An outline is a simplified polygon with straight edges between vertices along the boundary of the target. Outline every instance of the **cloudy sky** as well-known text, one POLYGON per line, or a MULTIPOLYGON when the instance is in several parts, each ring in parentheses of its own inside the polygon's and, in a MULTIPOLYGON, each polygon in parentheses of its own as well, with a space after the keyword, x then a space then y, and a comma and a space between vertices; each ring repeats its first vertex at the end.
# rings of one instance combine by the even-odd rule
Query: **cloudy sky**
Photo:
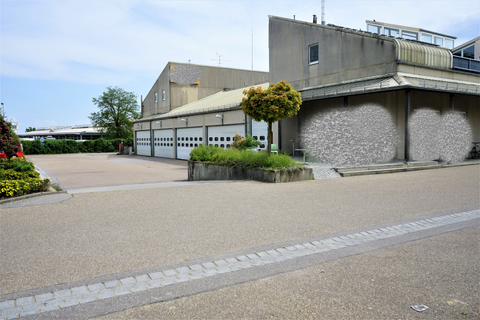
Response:
MULTIPOLYGON (((143 96, 147 94, 168 61, 183 62, 205 65, 218 65, 218 54, 221 55, 222 66, 246 69, 252 68, 252 29, 253 33, 253 65, 256 70, 268 71, 268 15, 287 17, 311 22, 313 14, 321 15, 321 1, 284 1, 280 0, 234 1, 185 1, 85 0, 1 0, 0 46, 1 100, 4 104, 7 117, 19 122, 19 132, 24 132, 26 127, 35 127, 89 123, 88 115, 97 110, 91 98, 100 96, 107 86, 117 86, 143 96)), ((326 23, 366 30, 366 19, 428 29, 457 37, 456 46, 480 35, 480 0, 472 0, 360 1, 354 0, 326 0, 326 23)))

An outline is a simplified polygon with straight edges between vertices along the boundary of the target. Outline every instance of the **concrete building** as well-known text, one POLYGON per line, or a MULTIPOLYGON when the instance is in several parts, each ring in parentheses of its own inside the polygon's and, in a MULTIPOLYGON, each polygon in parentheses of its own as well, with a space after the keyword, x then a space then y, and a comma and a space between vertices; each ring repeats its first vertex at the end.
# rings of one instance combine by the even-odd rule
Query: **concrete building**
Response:
POLYGON ((306 120, 328 109, 347 109, 373 103, 380 106, 389 113, 398 133, 398 140, 396 144, 395 159, 411 159, 409 142, 408 123, 413 111, 426 107, 442 114, 451 111, 462 112, 472 129, 473 141, 480 141, 480 64, 478 50, 478 38, 464 45, 453 48, 454 37, 420 29, 390 25, 367 20, 368 29, 374 32, 349 29, 329 24, 323 25, 273 16, 269 16, 269 61, 270 83, 286 80, 296 90, 301 92, 303 103, 297 116, 279 121, 274 140, 284 152, 293 153, 292 140, 298 141, 306 120), (431 43, 421 42, 431 38, 431 43), (416 40, 406 40, 415 36, 416 40), (442 40, 442 45, 434 45, 442 40))
POLYGON ((265 128, 265 134, 257 134, 258 138, 266 136, 266 124, 262 123, 250 125, 250 120, 246 118, 241 109, 240 105, 243 95, 243 90, 253 86, 266 86, 270 75, 266 72, 169 62, 141 104, 142 118, 134 122, 134 136, 136 154, 140 155, 184 159, 188 159, 190 151, 199 143, 225 145, 230 141, 237 132, 245 135, 247 131, 252 132, 265 128))
POLYGON ((53 126, 45 127, 40 127, 34 131, 23 133, 19 133, 17 134, 20 140, 40 140, 41 138, 55 140, 93 140, 101 138, 102 134, 98 130, 94 128, 92 124, 86 124, 82 125, 53 126))

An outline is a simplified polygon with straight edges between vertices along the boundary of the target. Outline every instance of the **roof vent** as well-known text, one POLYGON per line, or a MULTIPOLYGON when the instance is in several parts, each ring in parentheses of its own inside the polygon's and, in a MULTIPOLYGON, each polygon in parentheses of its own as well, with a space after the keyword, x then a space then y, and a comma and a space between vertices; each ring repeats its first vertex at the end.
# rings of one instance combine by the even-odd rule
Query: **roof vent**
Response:
POLYGON ((317 24, 317 15, 313 15, 313 23, 316 24, 317 24))

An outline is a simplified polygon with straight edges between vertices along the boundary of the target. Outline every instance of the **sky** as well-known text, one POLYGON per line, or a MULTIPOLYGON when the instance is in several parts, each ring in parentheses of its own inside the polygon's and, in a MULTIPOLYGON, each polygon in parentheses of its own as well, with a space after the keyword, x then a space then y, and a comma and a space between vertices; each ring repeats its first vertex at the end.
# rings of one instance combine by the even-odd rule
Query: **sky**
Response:
MULTIPOLYGON (((313 13, 321 17, 321 1, 284 1, 280 0, 232 1, 219 0, 209 1, 63 0, 0 0, 0 96, 7 118, 19 123, 19 132, 25 132, 26 128, 90 123, 88 116, 99 109, 91 100, 100 97, 107 87, 118 87, 138 95, 146 96, 168 61, 218 66, 220 56, 221 66, 252 70, 252 32, 253 36, 253 69, 268 72, 268 16, 272 15, 311 22, 313 13)), ((455 47, 480 35, 480 0, 418 0, 414 1, 366 0, 327 0, 325 6, 325 22, 345 27, 366 30, 366 19, 426 29, 457 37, 455 47)))

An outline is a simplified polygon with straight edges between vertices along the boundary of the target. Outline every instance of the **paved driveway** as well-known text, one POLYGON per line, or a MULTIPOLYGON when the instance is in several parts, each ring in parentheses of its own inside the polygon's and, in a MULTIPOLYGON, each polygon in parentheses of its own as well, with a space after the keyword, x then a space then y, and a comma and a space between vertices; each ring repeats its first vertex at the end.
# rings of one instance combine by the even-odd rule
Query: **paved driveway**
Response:
POLYGON ((33 155, 26 157, 50 172, 66 189, 131 184, 161 182, 170 181, 187 180, 188 176, 187 162, 182 160, 173 160, 161 158, 120 155, 112 153, 102 153, 98 154, 72 154, 50 155, 33 155))
MULTIPOLYGON (((58 203, 0 210, 1 231, 0 308, 4 305, 6 312, 27 312, 25 308, 54 310, 32 316, 39 319, 85 319, 109 314, 105 319, 247 318, 378 319, 400 318, 405 319, 478 319, 480 271, 479 254, 479 217, 457 222, 457 214, 480 208, 480 165, 423 171, 281 184, 268 184, 251 181, 179 186, 164 188, 77 194, 71 199, 58 203), (295 257, 282 252, 312 246, 324 240, 313 254, 295 257), (286 260, 262 265, 261 257, 274 251, 287 255, 286 260), (430 309, 418 314, 409 307, 415 304, 426 304, 430 309), (395 228, 406 223, 410 231, 396 234, 395 228), (453 222, 439 226, 431 226, 452 216, 453 222), (387 229, 388 239, 374 234, 387 229), (43 305, 39 300, 55 297, 43 305)), ((43 163, 50 172, 56 171, 55 165, 43 163)), ((78 171, 74 161, 70 161, 71 170, 78 171)), ((98 173, 97 183, 104 181, 98 173)))

